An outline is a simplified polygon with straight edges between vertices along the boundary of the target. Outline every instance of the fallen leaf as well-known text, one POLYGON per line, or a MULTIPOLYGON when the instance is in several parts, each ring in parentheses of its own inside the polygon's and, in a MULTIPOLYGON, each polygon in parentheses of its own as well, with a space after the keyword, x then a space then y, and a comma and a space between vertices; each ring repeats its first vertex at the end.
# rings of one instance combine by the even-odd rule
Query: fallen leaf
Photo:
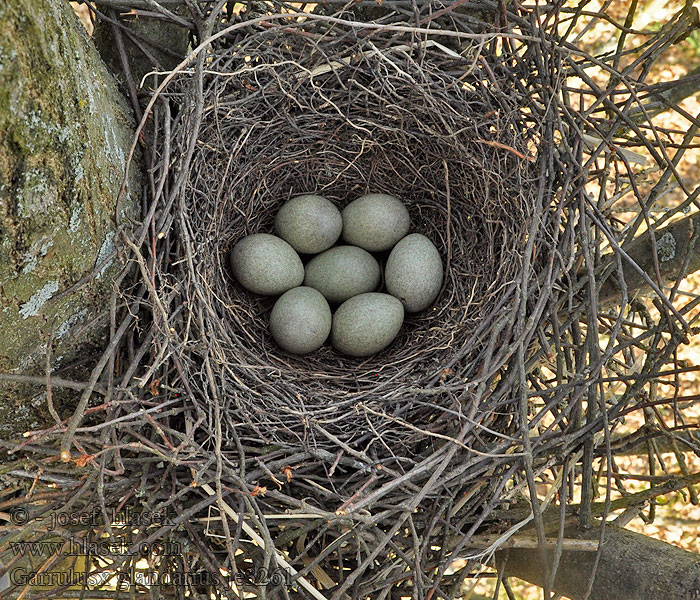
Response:
POLYGON ((156 379, 149 384, 149 389, 152 395, 154 396, 158 396, 159 392, 158 388, 160 384, 160 379, 156 379))

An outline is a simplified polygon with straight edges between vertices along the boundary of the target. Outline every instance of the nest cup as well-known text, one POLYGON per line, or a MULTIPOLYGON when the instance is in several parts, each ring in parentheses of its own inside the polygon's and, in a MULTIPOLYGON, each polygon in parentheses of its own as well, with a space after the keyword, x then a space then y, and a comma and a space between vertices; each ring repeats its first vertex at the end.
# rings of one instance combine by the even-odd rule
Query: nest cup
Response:
POLYGON ((244 427, 261 441, 293 445, 328 445, 335 437, 355 447, 368 447, 381 438, 381 452, 415 452, 427 435, 409 427, 431 426, 449 431, 470 378, 479 372, 482 343, 477 333, 486 331, 490 315, 514 299, 509 286, 519 273, 537 178, 527 155, 535 137, 526 113, 509 94, 507 79, 495 85, 480 76, 463 78, 467 64, 439 50, 426 54, 418 48, 359 54, 360 43, 331 44, 321 59, 317 41, 272 30, 247 37, 245 44, 217 50, 211 69, 220 74, 204 76, 204 112, 183 203, 196 254, 195 272, 201 286, 211 292, 204 312, 220 362, 219 377, 229 409, 228 427, 244 427), (228 260, 229 249, 244 235, 272 231, 277 209, 295 194, 312 193, 326 196, 340 208, 367 192, 383 192, 400 198, 410 210, 411 230, 428 236, 439 249, 445 268, 444 287, 432 307, 407 318, 396 340, 385 350, 364 360, 341 356, 328 345, 307 356, 292 356, 276 346, 269 333, 268 318, 274 299, 253 295, 231 279, 228 260))

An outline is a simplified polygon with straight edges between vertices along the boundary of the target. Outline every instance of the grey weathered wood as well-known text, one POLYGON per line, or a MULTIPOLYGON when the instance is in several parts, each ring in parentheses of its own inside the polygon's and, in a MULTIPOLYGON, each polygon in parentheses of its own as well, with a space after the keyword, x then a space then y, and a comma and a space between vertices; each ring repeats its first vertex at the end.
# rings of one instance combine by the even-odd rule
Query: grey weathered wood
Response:
MULTIPOLYGON (((654 283, 663 285, 672 284, 680 277, 684 277, 700 269, 700 212, 672 223, 654 232, 647 231, 637 237, 624 250, 629 256, 654 283), (661 278, 660 283, 657 277, 656 264, 654 257, 654 243, 658 262, 658 274, 661 278)), ((624 278, 629 298, 650 292, 650 286, 639 270, 635 269, 630 262, 622 259, 624 278)), ((613 272, 609 279, 602 285, 600 299, 602 304, 613 303, 621 297, 617 274, 613 272)))
MULTIPOLYGON (((700 556, 664 542, 635 532, 607 524, 599 562, 593 577, 596 553, 592 551, 563 551, 553 587, 554 591, 574 600, 583 599, 593 578, 590 600, 646 600, 660 598, 679 600, 700 600, 700 556)), ((543 585, 544 571, 538 550, 510 549, 499 554, 499 560, 505 560, 505 573, 509 576, 514 576, 539 586, 543 585)), ((599 535, 598 526, 585 530, 571 528, 566 530, 565 537, 580 539, 597 539, 599 535)), ((553 552, 549 552, 550 564, 553 552)))

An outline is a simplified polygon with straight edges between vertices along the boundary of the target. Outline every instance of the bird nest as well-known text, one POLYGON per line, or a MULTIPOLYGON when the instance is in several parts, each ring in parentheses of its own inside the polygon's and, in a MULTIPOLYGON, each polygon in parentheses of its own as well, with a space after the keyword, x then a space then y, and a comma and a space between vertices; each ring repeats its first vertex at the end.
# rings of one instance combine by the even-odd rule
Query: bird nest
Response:
MULTIPOLYGON (((191 388, 190 400, 207 419, 213 437, 200 441, 222 460, 222 485, 239 488, 241 479, 228 480, 226 474, 246 470, 245 480, 264 513, 275 548, 266 547, 271 559, 279 552, 306 555, 324 579, 337 583, 336 594, 369 594, 406 575, 389 550, 394 547, 403 555, 409 521, 425 550, 430 539, 444 547, 452 529, 443 525, 431 532, 448 506, 461 526, 477 526, 481 507, 497 505, 514 467, 493 459, 511 450, 520 429, 520 381, 513 377, 518 347, 529 348, 534 323, 525 328, 526 317, 548 318, 538 300, 553 280, 550 252, 561 235, 562 185, 582 172, 558 147, 562 138, 546 116, 556 72, 543 70, 535 82, 524 42, 483 33, 421 39, 424 28, 357 28, 355 22, 313 15, 276 20, 250 15, 214 43, 199 67, 176 76, 165 90, 165 97, 186 97, 184 115, 173 134, 176 146, 190 149, 176 169, 187 174, 174 194, 181 251, 171 276, 185 307, 174 326, 182 345, 183 372, 191 388), (340 208, 368 191, 387 193, 402 199, 411 215, 411 230, 429 236, 440 252, 446 270, 443 288, 431 308, 407 318, 395 342, 385 350, 366 359, 341 356, 329 346, 304 356, 292 356, 276 346, 266 325, 274 300, 246 292, 230 275, 229 249, 247 234, 271 231, 278 208, 296 194, 311 193, 327 197, 340 208), (325 521, 308 523, 292 533, 272 520, 292 510, 308 510, 325 521)), ((568 260, 571 250, 563 245, 561 260, 568 260)))
MULTIPOLYGON (((502 327, 503 314, 516 312, 521 297, 517 290, 529 229, 537 212, 538 172, 531 154, 542 141, 532 105, 523 104, 516 89, 516 75, 505 76, 494 64, 493 80, 469 63, 476 55, 463 58, 442 45, 407 45, 401 37, 379 51, 376 38, 320 41, 325 24, 319 21, 294 28, 273 27, 217 49, 203 79, 204 109, 186 184, 179 199, 189 258, 181 278, 193 282, 188 291, 188 306, 203 306, 216 385, 221 394, 225 434, 289 448, 342 448, 343 443, 381 461, 411 456, 440 439, 451 439, 467 422, 476 389, 498 366, 486 349, 496 327, 502 327), (384 192, 400 198, 410 210, 412 230, 428 236, 440 250, 445 268, 445 284, 433 307, 408 318, 395 342, 383 352, 364 359, 343 358, 328 346, 306 356, 293 356, 276 347, 266 323, 274 300, 252 295, 231 279, 227 256, 231 246, 248 234, 273 231, 273 220, 281 204, 301 193, 323 194, 342 209, 348 202, 367 192, 384 192)), ((541 222, 542 235, 554 226, 554 214, 541 222)), ((509 331, 494 335, 499 345, 507 343, 509 331)), ((183 131, 191 130, 190 120, 184 120, 183 131)))
MULTIPOLYGON (((570 45, 559 31, 564 8, 459 2, 447 7, 386 1, 379 6, 360 1, 354 14, 330 3, 304 14, 291 5, 248 4, 248 10, 209 14, 191 28, 199 46, 161 82, 138 129, 149 138, 150 194, 136 238, 124 237, 130 261, 118 295, 124 319, 113 321, 112 340, 66 429, 53 428, 22 444, 43 453, 48 439, 60 440, 64 461, 79 447, 78 465, 100 464, 101 486, 71 489, 70 506, 101 506, 101 514, 130 505, 171 515, 167 522, 140 529, 130 544, 170 540, 194 550, 180 558, 155 556, 158 573, 186 573, 188 590, 253 588, 259 595, 345 599, 388 596, 395 587, 417 597, 454 597, 467 571, 486 563, 512 533, 535 522, 541 543, 548 523, 543 513, 557 493, 565 505, 574 502, 575 468, 583 472, 584 489, 592 490, 595 448, 610 437, 617 420, 650 399, 647 386, 670 361, 688 329, 682 314, 660 293, 661 282, 630 268, 637 255, 620 247, 634 232, 617 220, 612 207, 627 193, 647 207, 650 191, 628 184, 638 176, 631 147, 644 148, 670 173, 653 145, 632 116, 635 81, 609 66, 629 102, 614 101, 587 76, 586 67, 607 65, 570 45), (428 236, 439 250, 445 269, 444 287, 431 307, 406 319, 397 339, 384 351, 363 359, 344 357, 326 346, 308 356, 292 356, 275 345, 266 323, 274 300, 247 292, 231 278, 227 253, 244 235, 272 231, 277 208, 297 193, 321 194, 341 208, 368 191, 398 196, 410 210, 411 230, 428 236), (634 301, 625 281, 641 282, 657 293, 654 318, 645 304, 634 301), (110 402, 86 409, 100 377, 110 402), (564 81, 575 74, 583 81, 576 108, 564 81), (611 144, 624 123, 628 149, 611 144), (447 569, 464 555, 463 573, 447 569), (639 365, 633 373, 620 374, 621 365, 639 365), (100 430, 104 450, 90 436, 100 430), (585 109, 584 96, 601 109, 585 109), (548 488, 543 502, 536 482, 548 488)), ((103 569, 128 571, 130 553, 103 569)), ((587 492, 578 508, 590 516, 592 498, 587 492)), ((668 44, 678 33, 663 30, 655 41, 668 44)), ((183 19, 165 10, 160 18, 183 19)))

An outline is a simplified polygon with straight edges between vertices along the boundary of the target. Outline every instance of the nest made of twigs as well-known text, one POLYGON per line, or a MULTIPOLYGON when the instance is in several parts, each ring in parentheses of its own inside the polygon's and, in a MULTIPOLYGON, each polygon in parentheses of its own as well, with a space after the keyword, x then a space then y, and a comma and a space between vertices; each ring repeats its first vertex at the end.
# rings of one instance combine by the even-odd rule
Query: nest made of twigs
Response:
MULTIPOLYGON (((188 396, 213 437, 195 439, 216 453, 222 483, 232 490, 244 485, 266 515, 284 515, 292 506, 324 516, 326 523, 311 523, 302 538, 271 521, 264 525, 275 545, 265 544, 265 560, 277 560, 276 552, 311 552, 333 580, 344 580, 339 595, 361 577, 367 590, 385 588, 367 570, 375 560, 380 579, 395 571, 385 547, 415 508, 421 509, 411 521, 421 544, 447 543, 450 528, 431 529, 438 514, 450 505, 461 526, 480 527, 479 507, 495 507, 514 471, 502 457, 521 428, 519 386, 514 369, 503 370, 525 336, 522 312, 536 303, 536 293, 552 264, 540 257, 559 235, 562 214, 555 207, 555 194, 571 157, 562 155, 554 168, 554 132, 545 101, 557 72, 541 68, 537 94, 527 93, 522 82, 533 77, 526 44, 507 60, 498 52, 484 52, 484 37, 420 41, 410 32, 385 31, 359 36, 352 21, 329 32, 327 19, 305 19, 245 28, 245 35, 221 37, 194 71, 178 74, 165 96, 186 100, 171 140, 184 157, 177 168, 173 193, 181 253, 170 273, 160 274, 183 298, 178 337, 183 340, 178 368, 188 387, 188 396), (411 230, 425 234, 437 245, 445 266, 445 283, 432 308, 407 318, 398 337, 388 349, 365 359, 343 357, 328 346, 302 358, 283 352, 272 340, 266 324, 274 299, 253 295, 232 280, 227 253, 240 238, 256 232, 271 232, 276 210, 293 195, 316 192, 341 207, 366 192, 384 192, 398 197, 409 207, 411 230), (369 550, 353 558, 340 549, 341 544, 369 550)), ((257 557, 255 548, 245 545, 244 556, 257 557)))
POLYGON ((485 369, 484 334, 496 320, 493 313, 511 309, 519 297, 514 292, 537 194, 538 171, 532 157, 539 139, 539 127, 531 111, 516 92, 514 74, 495 65, 476 69, 444 47, 405 46, 400 40, 381 50, 362 40, 323 40, 312 22, 292 33, 280 27, 250 35, 242 44, 223 47, 216 51, 204 79, 204 111, 181 208, 193 251, 191 276, 206 293, 191 299, 207 306, 203 314, 212 336, 206 342, 217 358, 227 426, 262 441, 310 447, 345 444, 382 453, 413 453, 430 435, 450 434, 460 427, 460 417, 472 389, 470 382, 485 369), (409 208, 413 230, 427 235, 439 248, 445 267, 445 284, 433 307, 408 318, 392 346, 367 359, 344 358, 328 347, 302 357, 287 354, 273 343, 266 323, 273 300, 254 296, 231 279, 227 258, 231 245, 250 233, 271 232, 277 208, 295 194, 316 193, 329 198, 340 208, 370 190, 398 196, 409 208))
MULTIPOLYGON (((357 9, 378 12, 373 22, 329 1, 314 14, 295 14, 292 6, 248 3, 246 11, 201 15, 187 2, 197 47, 188 64, 167 75, 140 124, 149 133, 151 186, 139 235, 126 249, 139 276, 124 281, 114 300, 114 337, 95 371, 69 436, 57 426, 23 443, 53 466, 48 442, 80 446, 79 464, 97 464, 106 483, 96 489, 71 480, 54 503, 109 508, 126 504, 176 511, 171 524, 141 529, 134 542, 172 537, 197 550, 182 560, 158 557, 159 571, 206 571, 219 585, 222 571, 252 576, 243 587, 264 596, 266 585, 254 586, 256 572, 282 565, 292 581, 267 585, 269 597, 308 595, 338 599, 413 595, 420 598, 457 596, 462 574, 445 575, 450 563, 468 548, 469 567, 487 563, 504 540, 533 521, 544 538, 537 483, 545 483, 547 503, 572 504, 587 484, 581 512, 590 510, 597 446, 624 413, 646 407, 645 393, 682 340, 683 323, 659 299, 656 324, 642 302, 620 310, 597 304, 604 279, 623 280, 619 245, 626 235, 612 211, 636 171, 609 143, 623 123, 630 131, 621 143, 656 154, 656 147, 630 118, 630 106, 586 79, 586 68, 606 63, 577 49, 560 31, 561 19, 582 19, 559 3, 528 8, 515 3, 455 3, 448 6, 385 0, 381 8, 361 1, 357 9), (408 317, 396 342, 366 360, 343 357, 327 346, 303 358, 287 354, 273 343, 266 324, 273 301, 244 291, 229 274, 228 251, 243 235, 270 231, 279 205, 298 193, 320 193, 341 207, 367 191, 399 196, 410 209, 412 230, 426 235, 439 247, 445 268, 445 285, 432 308, 408 317), (100 376, 110 400, 93 409, 105 422, 87 424, 86 402, 100 376), (586 80, 581 93, 601 103, 592 113, 572 100, 570 75, 586 80), (117 308, 136 323, 126 335, 117 322, 117 308), (610 376, 639 361, 640 352, 647 358, 636 373, 610 376), (584 155, 584 134, 600 141, 584 155), (484 544, 473 538, 481 532, 498 533, 484 544)), ((619 72, 611 56, 612 85, 621 96, 646 84, 619 72)), ((670 28, 657 34, 663 44, 677 39, 670 28)), ((648 199, 635 187, 633 196, 647 211, 648 199)), ((659 182, 675 168, 669 162, 659 182)))

